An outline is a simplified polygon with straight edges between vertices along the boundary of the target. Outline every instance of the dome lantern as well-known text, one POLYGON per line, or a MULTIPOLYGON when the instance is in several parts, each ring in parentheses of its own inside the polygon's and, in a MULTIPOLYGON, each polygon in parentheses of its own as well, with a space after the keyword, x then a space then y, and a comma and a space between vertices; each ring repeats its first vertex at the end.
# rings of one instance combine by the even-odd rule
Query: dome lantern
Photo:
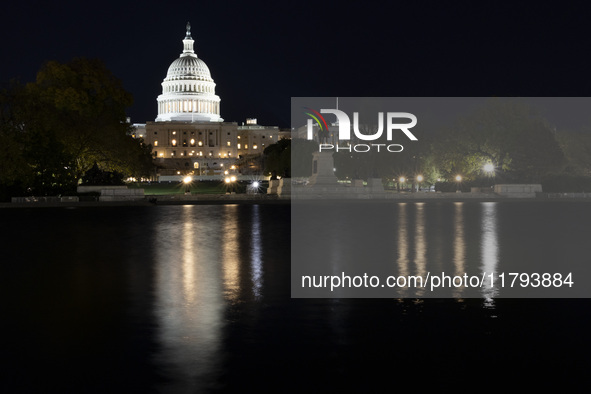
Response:
POLYGON ((186 35, 184 39, 183 40, 184 48, 183 52, 180 56, 188 56, 192 55, 196 56, 193 47, 194 41, 191 36, 191 32, 190 31, 191 27, 189 22, 187 22, 186 29, 186 35))

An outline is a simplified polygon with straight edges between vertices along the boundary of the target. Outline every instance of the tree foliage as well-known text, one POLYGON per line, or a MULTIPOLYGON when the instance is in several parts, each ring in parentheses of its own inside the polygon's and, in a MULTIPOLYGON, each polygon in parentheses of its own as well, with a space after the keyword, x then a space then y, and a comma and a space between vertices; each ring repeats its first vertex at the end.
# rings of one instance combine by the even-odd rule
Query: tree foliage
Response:
POLYGON ((290 162, 291 168, 291 177, 308 177, 312 175, 313 153, 318 151, 318 144, 312 141, 301 139, 291 139, 289 151, 291 158, 290 162))
POLYGON ((318 150, 318 144, 312 141, 301 139, 280 139, 277 143, 267 146, 264 151, 265 173, 277 176, 288 177, 309 177, 312 173, 312 153, 318 150))
MULTIPOLYGON (((388 140, 384 131, 378 139, 370 141, 362 140, 355 135, 351 136, 350 145, 346 150, 342 148, 333 155, 337 177, 344 179, 362 179, 377 178, 390 179, 397 178, 403 175, 407 177, 421 173, 427 159, 429 146, 422 142, 404 140, 396 141, 388 140), (358 152, 352 147, 360 144, 371 148, 366 152, 364 147, 358 152), (392 145, 391 152, 386 147, 392 145), (396 142, 403 142, 402 145, 396 142)), ((375 135, 379 129, 378 125, 370 123, 360 123, 359 128, 360 133, 366 135, 375 135)))
POLYGON ((113 172, 101 170, 96 163, 94 166, 85 173, 82 179, 82 183, 85 185, 123 185, 123 174, 116 171, 113 172))
POLYGON ((511 100, 493 99, 485 106, 463 118, 434 145, 437 165, 447 177, 453 177, 456 172, 468 180, 484 176, 483 165, 490 162, 495 168, 498 176, 506 181, 529 182, 539 182, 542 176, 550 172, 560 170, 564 160, 564 156, 552 130, 544 119, 525 104, 511 100))
POLYGON ((0 91, 0 183, 4 188, 9 187, 14 187, 21 184, 25 184, 31 181, 33 177, 33 173, 27 162, 27 147, 30 140, 29 135, 24 132, 24 120, 26 117, 26 96, 24 87, 16 81, 12 81, 9 86, 0 91))
POLYGON ((121 82, 106 67, 100 60, 78 58, 66 63, 48 62, 39 71, 35 82, 24 85, 13 83, 0 94, 0 133, 1 153, 0 185, 20 184, 34 194, 56 194, 73 190, 86 171, 96 164, 103 171, 116 171, 131 176, 151 175, 151 148, 132 138, 125 111, 132 103, 132 96, 123 87, 121 82))
POLYGON ((557 138, 567 161, 565 169, 565 173, 572 175, 584 176, 591 177, 591 133, 587 129, 582 132, 562 131, 557 134, 557 138))
POLYGON ((276 143, 268 146, 263 150, 265 167, 264 172, 273 176, 277 176, 290 177, 291 169, 291 163, 290 159, 291 155, 291 140, 285 139, 281 139, 276 143))

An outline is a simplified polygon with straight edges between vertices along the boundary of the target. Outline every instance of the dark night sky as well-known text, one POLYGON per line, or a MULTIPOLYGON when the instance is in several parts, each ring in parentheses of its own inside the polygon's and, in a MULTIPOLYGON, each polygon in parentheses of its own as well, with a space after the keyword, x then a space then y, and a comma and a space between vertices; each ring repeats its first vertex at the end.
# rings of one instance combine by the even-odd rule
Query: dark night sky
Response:
POLYGON ((197 54, 206 62, 217 85, 216 92, 222 99, 221 114, 226 121, 242 122, 247 117, 257 117, 260 124, 290 127, 290 96, 387 96, 402 97, 449 96, 591 96, 591 79, 588 41, 591 36, 586 11, 565 4, 501 5, 497 2, 406 2, 356 2, 352 4, 299 1, 290 3, 274 1, 229 2, 212 0, 183 2, 148 1, 140 2, 76 2, 16 1, 3 5, 1 29, 2 60, 0 64, 0 83, 18 76, 22 82, 31 81, 45 60, 67 61, 76 56, 99 57, 134 96, 135 104, 127 111, 133 122, 153 121, 157 114, 156 101, 169 65, 181 53, 186 21, 190 21, 197 54))

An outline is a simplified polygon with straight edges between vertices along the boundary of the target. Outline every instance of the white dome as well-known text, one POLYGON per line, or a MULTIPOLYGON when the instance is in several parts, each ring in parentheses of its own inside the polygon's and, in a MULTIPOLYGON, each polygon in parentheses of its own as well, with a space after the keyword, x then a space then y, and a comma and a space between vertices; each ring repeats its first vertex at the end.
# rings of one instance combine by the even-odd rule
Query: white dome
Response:
POLYGON ((170 66, 168 70, 167 75, 164 81, 191 79, 213 82, 209 69, 203 60, 199 59, 196 55, 192 56, 185 56, 175 60, 170 66))
POLYGON ((203 60, 199 59, 193 49, 194 41, 191 37, 190 26, 188 22, 186 36, 183 41, 184 49, 179 58, 173 61, 168 70, 167 75, 162 84, 163 92, 158 98, 158 116, 155 121, 201 121, 220 122, 224 120, 219 116, 220 110, 220 98, 215 93, 215 85, 209 69, 203 60))

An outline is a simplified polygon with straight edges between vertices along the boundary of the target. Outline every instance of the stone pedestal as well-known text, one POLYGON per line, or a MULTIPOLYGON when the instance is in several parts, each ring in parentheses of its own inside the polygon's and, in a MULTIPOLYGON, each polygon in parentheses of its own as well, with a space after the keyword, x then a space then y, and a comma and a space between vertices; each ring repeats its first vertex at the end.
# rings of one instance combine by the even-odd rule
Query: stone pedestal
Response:
POLYGON ((338 183, 338 179, 334 174, 334 161, 332 155, 334 154, 327 152, 313 152, 313 168, 312 175, 309 179, 308 186, 314 186, 335 185, 338 183))
POLYGON ((277 194, 279 184, 280 180, 274 179, 276 180, 269 180, 269 186, 268 184, 267 194, 277 194))
POLYGON ((369 189, 370 193, 383 192, 385 192, 383 185, 382 179, 378 178, 371 178, 367 180, 367 186, 369 189))
POLYGON ((494 186, 494 192, 502 196, 517 198, 531 198, 536 197, 536 193, 542 193, 542 184, 498 184, 494 186))
POLYGON ((279 180, 279 185, 277 188, 277 194, 282 198, 290 198, 291 194, 291 178, 283 178, 279 180))
POLYGON ((99 201, 118 201, 139 200, 143 200, 145 197, 144 193, 144 189, 121 189, 102 189, 99 201))

